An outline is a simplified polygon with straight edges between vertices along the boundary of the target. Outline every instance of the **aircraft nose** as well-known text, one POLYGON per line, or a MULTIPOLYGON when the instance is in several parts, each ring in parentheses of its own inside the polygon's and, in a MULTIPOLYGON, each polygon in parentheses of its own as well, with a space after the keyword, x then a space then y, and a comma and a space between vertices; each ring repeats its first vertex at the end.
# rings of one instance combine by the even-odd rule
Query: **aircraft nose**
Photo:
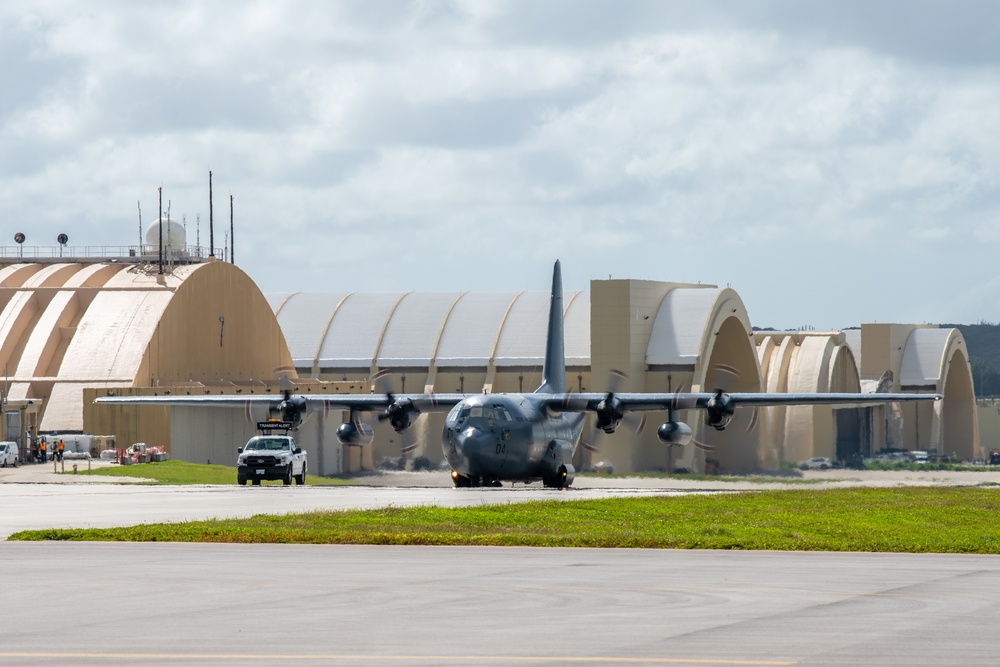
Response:
POLYGON ((454 436, 454 444, 463 457, 468 460, 475 458, 482 452, 488 438, 488 434, 477 428, 469 427, 454 436))

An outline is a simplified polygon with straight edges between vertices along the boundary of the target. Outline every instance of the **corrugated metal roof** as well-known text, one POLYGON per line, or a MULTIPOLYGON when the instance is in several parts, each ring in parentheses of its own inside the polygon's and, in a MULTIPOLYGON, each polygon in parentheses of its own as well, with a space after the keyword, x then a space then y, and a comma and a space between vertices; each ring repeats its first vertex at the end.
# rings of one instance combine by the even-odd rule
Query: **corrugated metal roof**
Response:
POLYGON ((36 324, 27 340, 19 361, 16 373, 16 377, 31 377, 44 374, 47 369, 37 369, 38 365, 44 352, 52 342, 52 336, 67 308, 74 311, 78 309, 71 303, 78 298, 73 291, 60 291, 55 294, 36 324))
MULTIPOLYGON (((288 294, 278 293, 265 295, 269 304, 278 314, 278 320, 297 366, 313 366, 313 350, 320 349, 319 366, 340 368, 368 368, 380 336, 382 340, 377 352, 377 366, 384 368, 427 367, 431 362, 440 339, 436 359, 439 366, 486 366, 496 342, 495 363, 499 366, 542 365, 550 296, 547 292, 504 293, 453 293, 422 293, 288 294), (342 305, 327 328, 331 311, 342 301, 342 305)), ((564 293, 566 350, 567 364, 587 366, 590 362, 590 304, 589 291, 564 293)))
POLYGON ((445 327, 437 355, 437 362, 438 367, 457 366, 487 366, 504 315, 517 293, 467 293, 456 303, 445 327))
POLYGON ((955 329, 921 328, 911 331, 904 348, 900 372, 900 386, 937 386, 938 380, 943 378, 942 367, 951 336, 955 333, 955 329))
POLYGON ((406 295, 398 305, 387 327, 378 355, 378 366, 383 368, 402 367, 427 367, 432 356, 449 310, 462 294, 457 293, 411 293, 406 295))
POLYGON ((544 358, 548 311, 552 295, 544 292, 524 292, 518 296, 511 306, 499 337, 495 358, 495 366, 526 366, 543 365, 544 358))
POLYGON ((267 302, 272 311, 277 315, 288 300, 298 292, 287 292, 285 293, 273 293, 264 295, 267 302))
POLYGON ((321 346, 318 361, 319 367, 369 368, 372 364, 381 335, 395 306, 405 294, 401 293, 354 293, 345 299, 335 315, 321 346))
POLYGON ((173 291, 103 291, 98 293, 82 317, 72 338, 59 371, 60 378, 129 381, 133 380, 152 335, 173 295, 173 291))
POLYGON ((336 307, 348 296, 347 292, 339 293, 299 293, 289 298, 278 314, 277 318, 283 333, 295 366, 300 367, 311 367, 314 363, 336 307))
POLYGON ((682 288, 678 287, 671 290, 660 304, 653 326, 647 350, 647 363, 651 365, 688 365, 696 363, 701 350, 705 327, 722 290, 717 288, 682 288))

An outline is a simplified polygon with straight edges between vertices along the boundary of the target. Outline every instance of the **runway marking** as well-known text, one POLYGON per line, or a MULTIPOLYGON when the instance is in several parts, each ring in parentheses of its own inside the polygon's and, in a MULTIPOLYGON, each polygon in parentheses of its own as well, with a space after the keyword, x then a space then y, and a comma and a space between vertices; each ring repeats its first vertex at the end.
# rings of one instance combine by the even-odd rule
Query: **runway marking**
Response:
POLYGON ((343 654, 304 654, 300 655, 278 654, 176 654, 154 653, 96 653, 0 652, 0 658, 90 659, 127 660, 200 660, 211 661, 234 660, 277 661, 283 662, 312 660, 397 661, 415 662, 430 661, 461 662, 549 662, 595 664, 669 664, 692 665, 778 666, 798 665, 797 661, 752 660, 695 658, 590 657, 558 656, 481 656, 441 655, 365 655, 343 654))

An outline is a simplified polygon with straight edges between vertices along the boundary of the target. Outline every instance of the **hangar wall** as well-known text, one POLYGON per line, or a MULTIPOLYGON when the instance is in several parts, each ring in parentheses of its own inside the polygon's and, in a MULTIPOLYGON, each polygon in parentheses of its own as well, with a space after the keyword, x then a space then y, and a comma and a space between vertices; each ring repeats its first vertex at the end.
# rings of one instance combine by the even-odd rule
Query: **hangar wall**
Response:
POLYGON ((50 393, 40 397, 48 404, 39 430, 77 431, 115 436, 120 446, 140 441, 172 448, 168 413, 159 407, 95 406, 84 395, 84 388, 91 388, 93 396, 135 387, 161 387, 163 391, 204 391, 213 388, 262 388, 282 369, 290 369, 292 364, 282 332, 262 293, 244 272, 225 261, 177 266, 161 276, 154 265, 89 265, 80 272, 107 278, 84 294, 85 306, 80 308, 56 378, 38 377, 23 378, 31 393, 48 386, 50 393))
MULTIPOLYGON (((265 405, 238 404, 233 407, 215 407, 95 405, 92 399, 112 393, 119 396, 214 395, 269 396, 279 402, 286 387, 279 383, 250 385, 152 387, 107 389, 91 388, 84 391, 85 419, 100 434, 115 434, 120 448, 134 442, 167 446, 173 458, 185 461, 235 466, 238 449, 257 433, 256 424, 271 417, 265 405)), ((307 454, 310 474, 334 475, 350 471, 349 463, 354 457, 357 470, 363 462, 371 467, 370 455, 364 462, 357 448, 344 448, 336 437, 336 429, 348 416, 339 411, 324 415, 322 411, 307 413, 295 437, 307 454)), ((305 380, 294 382, 286 388, 294 394, 352 394, 369 392, 369 383, 328 383, 305 380)))
MULTIPOLYGON (((766 391, 811 393, 820 392, 860 393, 861 387, 853 353, 843 332, 759 332, 754 335, 766 391)), ((830 406, 808 406, 776 407, 762 409, 769 426, 768 455, 766 459, 774 467, 782 462, 795 463, 817 455, 847 462, 856 454, 863 453, 863 443, 869 439, 862 432, 863 408, 834 408, 830 406)))
POLYGON ((903 419, 903 427, 899 435, 885 428, 885 440, 888 446, 896 446, 912 450, 926 450, 967 460, 982 458, 971 368, 964 338, 958 330, 927 325, 889 324, 866 324, 861 327, 858 361, 861 378, 871 383, 891 378, 891 390, 943 394, 944 400, 936 403, 904 404, 898 407, 903 419))

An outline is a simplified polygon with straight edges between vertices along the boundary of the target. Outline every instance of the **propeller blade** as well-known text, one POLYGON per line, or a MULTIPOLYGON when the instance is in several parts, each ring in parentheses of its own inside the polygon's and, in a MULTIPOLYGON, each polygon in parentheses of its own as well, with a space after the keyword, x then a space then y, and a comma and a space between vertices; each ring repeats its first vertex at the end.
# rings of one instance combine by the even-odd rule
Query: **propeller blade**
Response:
POLYGON ((384 369, 371 376, 370 381, 374 393, 380 394, 384 394, 391 397, 393 393, 391 385, 391 371, 388 369, 384 369))

